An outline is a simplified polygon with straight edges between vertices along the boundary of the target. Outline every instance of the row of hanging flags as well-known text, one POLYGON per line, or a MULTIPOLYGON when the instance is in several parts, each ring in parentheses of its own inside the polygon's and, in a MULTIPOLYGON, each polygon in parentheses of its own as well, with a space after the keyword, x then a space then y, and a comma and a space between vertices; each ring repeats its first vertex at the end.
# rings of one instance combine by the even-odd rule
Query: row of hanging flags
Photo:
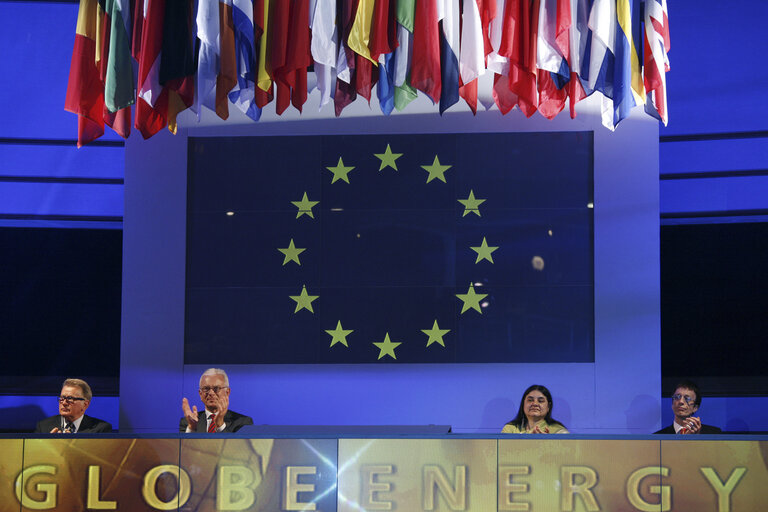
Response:
POLYGON ((551 120, 569 103, 571 117, 575 117, 574 104, 595 92, 600 92, 603 124, 612 129, 637 105, 667 125, 666 79, 670 41, 666 0, 564 0, 80 0, 79 11, 65 109, 78 115, 78 147, 103 135, 105 123, 126 139, 130 134, 133 105, 133 124, 147 139, 166 126, 176 134, 178 113, 189 108, 200 117, 203 108, 209 108, 224 120, 229 116, 230 103, 257 122, 265 105, 274 101, 277 115, 294 106, 300 113, 308 97, 307 73, 314 70, 322 107, 332 102, 337 116, 360 95, 370 103, 375 84, 380 108, 385 115, 404 109, 422 91, 443 112, 463 99, 475 114, 477 110, 479 77, 492 73, 492 98, 503 115, 517 106, 528 118, 536 112, 551 120))

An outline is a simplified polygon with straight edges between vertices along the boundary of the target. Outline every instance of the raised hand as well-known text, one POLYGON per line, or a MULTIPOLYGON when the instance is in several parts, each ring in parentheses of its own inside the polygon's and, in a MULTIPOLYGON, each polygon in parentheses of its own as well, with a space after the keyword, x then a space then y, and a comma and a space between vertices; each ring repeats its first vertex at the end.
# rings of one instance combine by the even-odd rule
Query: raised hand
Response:
POLYGON ((198 411, 195 405, 190 410, 189 402, 187 398, 183 398, 182 402, 182 406, 183 414, 186 419, 188 423, 189 429, 194 432, 196 430, 198 421, 198 411))

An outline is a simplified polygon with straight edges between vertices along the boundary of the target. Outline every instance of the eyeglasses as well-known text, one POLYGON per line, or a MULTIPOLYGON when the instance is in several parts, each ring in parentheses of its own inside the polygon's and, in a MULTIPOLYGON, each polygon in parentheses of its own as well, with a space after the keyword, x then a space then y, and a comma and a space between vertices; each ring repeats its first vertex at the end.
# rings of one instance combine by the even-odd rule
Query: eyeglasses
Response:
POLYGON ((686 395, 676 394, 671 397, 674 402, 681 400, 685 401, 686 405, 691 405, 695 403, 695 398, 686 395))
POLYGON ((59 403, 67 403, 71 404, 75 402, 82 401, 86 401, 86 398, 81 397, 67 396, 59 396, 58 399, 59 403))
POLYGON ((212 391, 216 394, 217 394, 223 389, 225 389, 229 387, 227 386, 205 386, 200 388, 199 389, 200 393, 204 394, 204 395, 211 391, 212 391))

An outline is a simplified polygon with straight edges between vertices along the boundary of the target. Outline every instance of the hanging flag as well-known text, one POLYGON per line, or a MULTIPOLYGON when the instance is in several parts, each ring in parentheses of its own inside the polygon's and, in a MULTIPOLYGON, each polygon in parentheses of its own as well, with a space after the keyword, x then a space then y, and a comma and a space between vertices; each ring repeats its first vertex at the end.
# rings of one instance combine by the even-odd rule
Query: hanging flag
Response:
POLYGON ((377 89, 377 94, 379 101, 380 108, 383 114, 390 115, 394 107, 395 90, 393 77, 394 71, 394 53, 388 53, 379 56, 379 77, 377 89))
POLYGON ((517 104, 522 112, 528 117, 532 116, 538 107, 537 72, 536 64, 539 11, 539 0, 507 0, 504 15, 504 27, 499 54, 509 59, 509 90, 516 96, 517 104))
POLYGON ((569 32, 571 24, 570 7, 569 0, 540 0, 537 39, 537 60, 539 99, 538 111, 546 118, 552 119, 564 109, 567 93, 565 86, 570 77, 570 71, 566 58, 570 51, 570 41, 569 32))
POLYGON ((300 113, 308 97, 307 85, 307 69, 311 63, 310 33, 309 24, 309 0, 293 0, 290 11, 288 39, 285 66, 282 74, 291 90, 291 103, 300 113))
POLYGON ((234 26, 234 37, 237 68, 237 83, 229 94, 230 101, 240 110, 253 120, 258 121, 261 115, 261 110, 255 102, 256 75, 255 32, 253 18, 253 0, 233 0, 232 9, 232 15, 234 26))
MULTIPOLYGON (((518 102, 518 96, 511 91, 509 79, 510 65, 507 57, 499 53, 504 35, 504 25, 506 13, 506 0, 498 0, 496 6, 496 15, 490 18, 487 30, 489 46, 486 46, 486 64, 488 71, 493 72, 493 84, 492 91, 493 103, 485 104, 486 110, 494 104, 498 107, 503 116, 510 112, 518 102)), ((481 18, 485 24, 485 20, 481 9, 481 18)), ((486 9, 488 15, 493 14, 486 9)))
POLYGON ((315 7, 311 12, 310 24, 312 37, 311 44, 311 51, 320 94, 319 108, 321 108, 329 102, 334 88, 336 78, 335 67, 336 57, 338 50, 338 33, 336 25, 336 0, 315 0, 315 7))
POLYGON ((371 57, 369 45, 375 0, 359 0, 358 6, 356 12, 347 40, 347 45, 352 51, 375 63, 377 61, 371 57))
POLYGON ((588 24, 592 32, 590 40, 590 52, 587 85, 588 93, 595 91, 601 92, 603 96, 601 100, 601 115, 603 125, 612 130, 614 126, 613 116, 614 82, 617 20, 616 15, 616 5, 615 0, 594 0, 590 14, 588 24))
POLYGON ((395 108, 401 112, 408 104, 417 98, 417 90, 411 85, 410 74, 412 56, 415 9, 416 0, 398 0, 396 13, 397 19, 397 33, 399 45, 395 52, 394 75, 393 82, 395 86, 395 108))
POLYGON ((347 40, 347 45, 355 54, 355 86, 356 92, 365 98, 370 103, 372 88, 378 77, 378 70, 373 67, 377 62, 372 59, 368 45, 370 40, 371 26, 373 20, 374 0, 359 0, 347 40))
POLYGON ((640 22, 634 6, 640 0, 617 0, 616 9, 617 18, 614 76, 614 90, 613 105, 614 109, 613 126, 617 126, 619 122, 628 116, 632 108, 638 104, 644 103, 645 95, 637 50, 633 34, 633 25, 640 22))
POLYGON ((198 114, 198 121, 202 114, 202 106, 216 112, 216 84, 219 71, 219 33, 220 29, 219 14, 219 0, 198 0, 196 23, 197 37, 199 41, 198 61, 195 92, 195 98, 192 110, 198 114))
POLYGON ((194 101, 194 86, 196 69, 194 55, 194 40, 192 22, 193 5, 190 0, 166 2, 163 32, 162 58, 160 69, 160 83, 168 89, 168 130, 175 134, 177 130, 177 117, 179 113, 192 105, 194 101))
POLYGON ((378 64, 377 74, 378 78, 377 94, 380 108, 385 115, 390 115, 394 107, 394 97, 395 93, 394 76, 395 64, 394 53, 398 47, 397 32, 398 26, 396 4, 395 0, 376 0, 374 8, 369 45, 371 56, 378 64))
POLYGON ((395 0, 376 0, 374 8, 369 45, 370 52, 372 60, 378 62, 381 55, 389 54, 394 52, 398 46, 397 33, 397 13, 395 0))
POLYGON ((439 102, 441 94, 440 41, 436 0, 417 1, 414 20, 414 34, 411 69, 411 84, 417 89, 425 93, 435 103, 439 102))
POLYGON ((484 35, 478 0, 463 0, 463 5, 461 17, 461 39, 459 68, 461 85, 459 89, 459 94, 466 102, 475 115, 477 110, 477 80, 485 71, 484 35))
POLYGON ((99 67, 96 60, 97 19, 99 6, 97 0, 80 0, 76 31, 64 109, 78 115, 78 148, 104 135, 104 122, 103 118, 104 104, 103 87, 99 75, 99 67))
POLYGON ((587 95, 582 84, 582 63, 584 62, 587 43, 589 32, 588 22, 589 10, 589 0, 570 0, 572 22, 569 32, 569 45, 568 62, 570 70, 570 79, 568 82, 568 93, 571 119, 576 117, 575 107, 578 102, 584 99, 587 95))
POLYGON ((136 109, 135 127, 139 129, 145 139, 151 137, 161 129, 167 126, 168 102, 168 92, 160 83, 160 71, 163 37, 162 31, 164 23, 165 9, 165 0, 146 0, 144 4, 141 50, 139 65, 139 87, 136 109))
POLYGON ((356 63, 355 54, 346 44, 358 5, 358 0, 342 0, 337 5, 337 20, 340 25, 339 52, 337 60, 337 80, 334 98, 335 115, 338 117, 346 106, 350 104, 357 98, 356 83, 356 63))
POLYGON ((670 69, 668 54, 670 47, 669 27, 667 5, 666 0, 646 0, 645 5, 644 81, 647 94, 645 102, 645 111, 662 122, 666 126, 668 122, 668 118, 665 75, 670 69))
POLYGON ((135 87, 131 57, 130 38, 130 8, 127 0, 105 0, 105 11, 110 23, 109 32, 109 43, 104 90, 105 105, 110 112, 116 112, 135 103, 135 87))
POLYGON ((440 46, 441 92, 439 110, 441 115, 451 106, 459 101, 459 66, 460 44, 460 11, 459 0, 438 0, 438 10, 440 46))
POLYGON ((267 49, 269 42, 271 33, 271 29, 268 21, 269 17, 270 0, 254 0, 254 28, 256 51, 257 86, 255 90, 255 100, 258 107, 262 108, 273 100, 273 90, 272 73, 268 57, 269 55, 267 49))
POLYGON ((215 108, 216 114, 225 121, 229 116, 228 95, 237 83, 237 70, 233 14, 233 0, 219 0, 219 67, 216 79, 215 108))

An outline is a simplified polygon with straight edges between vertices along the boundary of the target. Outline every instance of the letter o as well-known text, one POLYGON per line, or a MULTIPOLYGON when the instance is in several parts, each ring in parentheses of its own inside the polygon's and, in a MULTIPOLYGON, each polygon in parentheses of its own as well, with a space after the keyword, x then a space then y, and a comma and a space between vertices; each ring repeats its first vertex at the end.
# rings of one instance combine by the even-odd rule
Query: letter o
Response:
POLYGON ((142 494, 145 501, 149 506, 157 510, 175 510, 185 505, 190 496, 191 490, 191 485, 188 473, 183 469, 177 465, 161 465, 153 468, 145 474, 142 490, 142 494), (178 481, 179 485, 177 495, 166 502, 161 501, 156 494, 155 487, 157 480, 163 473, 170 473, 174 475, 178 475, 178 481))

